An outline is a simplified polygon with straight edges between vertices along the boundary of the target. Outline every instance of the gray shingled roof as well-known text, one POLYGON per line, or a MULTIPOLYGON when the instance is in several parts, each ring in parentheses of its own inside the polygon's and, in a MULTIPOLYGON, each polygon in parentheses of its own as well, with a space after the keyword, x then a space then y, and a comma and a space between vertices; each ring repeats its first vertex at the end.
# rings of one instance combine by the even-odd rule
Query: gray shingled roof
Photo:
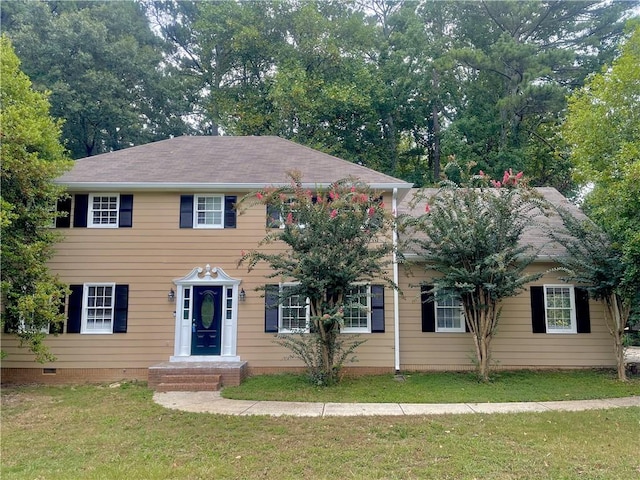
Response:
POLYGON ((77 160, 73 168, 58 179, 59 183, 82 189, 98 186, 108 188, 117 185, 129 185, 135 188, 175 188, 189 186, 237 186, 241 188, 258 188, 268 185, 287 182, 286 172, 294 169, 301 171, 303 183, 311 185, 326 185, 336 180, 350 176, 357 177, 377 188, 411 188, 411 184, 404 181, 281 138, 270 136, 183 136, 77 160))
MULTIPOLYGON (((559 256, 565 253, 565 249, 561 245, 550 241, 544 229, 548 228, 559 231, 564 230, 561 218, 556 214, 549 212, 548 216, 539 215, 535 217, 536 221, 531 223, 530 227, 525 230, 521 239, 521 244, 532 246, 534 250, 539 250, 538 258, 542 260, 559 256)), ((412 207, 411 203, 418 189, 412 189, 398 205, 398 213, 418 216, 424 213, 427 199, 438 193, 438 189, 423 189, 425 198, 412 207)), ((536 190, 552 205, 569 210, 576 216, 580 218, 585 218, 584 213, 553 187, 537 187, 536 190)), ((417 235, 413 232, 405 235, 405 238, 417 235)))

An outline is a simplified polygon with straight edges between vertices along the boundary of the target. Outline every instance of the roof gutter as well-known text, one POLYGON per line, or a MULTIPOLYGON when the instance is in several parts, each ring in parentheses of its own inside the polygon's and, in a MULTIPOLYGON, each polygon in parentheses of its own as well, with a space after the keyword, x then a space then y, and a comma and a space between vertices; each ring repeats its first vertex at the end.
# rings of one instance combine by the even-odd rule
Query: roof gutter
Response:
MULTIPOLYGON (((287 186, 288 182, 262 183, 213 183, 165 182, 66 182, 58 178, 54 183, 64 186, 70 191, 77 192, 118 191, 174 191, 178 192, 197 191, 205 191, 209 192, 218 191, 253 191, 263 189, 267 186, 287 186)), ((406 183, 371 183, 370 187, 377 190, 386 190, 386 191, 399 189, 407 192, 412 188, 412 184, 406 183)), ((313 189, 330 187, 332 182, 314 183, 307 182, 302 184, 303 188, 313 189)))

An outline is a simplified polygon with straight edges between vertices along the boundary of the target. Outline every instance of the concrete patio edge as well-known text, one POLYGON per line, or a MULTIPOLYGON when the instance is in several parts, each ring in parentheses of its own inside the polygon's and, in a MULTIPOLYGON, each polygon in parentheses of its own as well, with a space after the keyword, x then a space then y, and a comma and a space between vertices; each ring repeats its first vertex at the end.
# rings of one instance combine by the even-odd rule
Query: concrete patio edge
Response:
POLYGON ((153 397, 154 402, 166 408, 190 412, 235 415, 297 416, 302 417, 357 416, 440 415, 442 414, 507 413, 560 411, 577 411, 631 407, 640 407, 640 396, 606 399, 567 401, 490 403, 415 404, 405 403, 333 403, 232 400, 223 398, 219 392, 156 392, 153 397))

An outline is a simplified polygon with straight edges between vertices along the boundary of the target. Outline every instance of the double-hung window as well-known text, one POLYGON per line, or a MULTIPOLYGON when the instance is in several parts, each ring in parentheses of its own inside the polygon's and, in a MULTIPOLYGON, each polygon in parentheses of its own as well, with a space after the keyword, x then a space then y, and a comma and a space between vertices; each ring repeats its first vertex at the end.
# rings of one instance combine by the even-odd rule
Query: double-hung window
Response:
POLYGON ((452 296, 435 302, 436 320, 436 332, 465 332, 465 321, 461 302, 459 298, 452 296))
POLYGON ((71 197, 58 202, 57 208, 59 212, 67 212, 56 219, 56 227, 69 228, 73 218, 73 228, 131 228, 133 224, 133 194, 107 193, 94 193, 92 194, 73 194, 73 215, 70 215, 72 203, 71 197))
POLYGON ((237 196, 206 193, 208 194, 186 194, 180 196, 179 227, 184 228, 217 229, 236 228, 236 206, 237 196))
POLYGON ((119 194, 93 194, 89 196, 88 225, 89 227, 98 228, 118 228, 119 203, 119 194))
POLYGON ((371 289, 370 285, 363 284, 361 285, 354 285, 348 292, 345 299, 344 316, 344 326, 341 332, 348 333, 365 333, 370 332, 371 306, 370 307, 371 289))
POLYGON ((66 333, 97 334, 127 333, 129 286, 125 284, 118 284, 110 282, 93 282, 77 285, 70 285, 71 294, 68 298, 66 333))
POLYGON ((112 333, 113 329, 115 298, 115 283, 99 283, 85 285, 84 292, 82 322, 81 333, 95 333, 97 334, 112 333))
POLYGON ((546 325, 546 329, 547 333, 576 333, 576 317, 574 295, 574 288, 571 286, 555 285, 544 285, 544 298, 546 325))
POLYGON ((196 228, 224 228, 224 195, 196 195, 195 198, 194 215, 194 219, 193 223, 196 228))
POLYGON ((459 297, 455 296, 444 296, 437 301, 434 297, 432 285, 421 285, 421 296, 422 310, 421 314, 422 328, 422 332, 451 333, 463 333, 467 331, 463 308, 459 297))
POLYGON ((586 289, 565 284, 556 285, 551 284, 547 285, 530 287, 531 303, 532 333, 571 334, 590 333, 589 293, 586 289))
MULTIPOLYGON (((296 288, 295 284, 266 285, 265 292, 265 332, 272 333, 289 333, 308 332, 310 328, 310 309, 308 300, 300 295, 290 295, 291 289, 296 288)), ((343 333, 385 333, 384 289, 382 285, 364 285, 355 285, 347 294, 344 307, 344 322, 343 333)))
POLYGON ((309 307, 307 299, 299 295, 287 295, 296 285, 287 285, 285 284, 280 287, 282 292, 283 300, 280 306, 279 318, 280 318, 278 331, 281 333, 290 333, 305 332, 309 330, 309 307))

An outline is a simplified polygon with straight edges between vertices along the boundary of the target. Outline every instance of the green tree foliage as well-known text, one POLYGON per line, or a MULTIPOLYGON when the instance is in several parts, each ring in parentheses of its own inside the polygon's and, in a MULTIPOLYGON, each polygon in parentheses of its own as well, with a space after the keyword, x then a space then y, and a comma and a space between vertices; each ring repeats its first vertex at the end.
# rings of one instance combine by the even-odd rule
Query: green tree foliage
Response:
POLYGON ((527 171, 533 185, 554 185, 564 192, 572 191, 571 166, 557 132, 566 105, 566 95, 583 84, 584 77, 610 59, 622 29, 622 20, 638 1, 507 1, 497 2, 413 0, 239 1, 90 1, 4 2, 2 13, 3 26, 12 36, 25 68, 37 87, 51 89, 52 113, 66 119, 63 133, 75 158, 193 131, 199 134, 278 135, 422 185, 439 182, 441 159, 454 155, 463 162, 473 161, 488 173, 498 175, 508 166, 527 171))
POLYGON ((605 322, 614 342, 614 352, 616 357, 618 379, 626 381, 624 342, 624 333, 630 317, 632 301, 638 296, 639 285, 627 283, 626 263, 621 250, 612 244, 608 236, 589 219, 578 219, 567 210, 557 209, 567 231, 551 231, 550 236, 566 249, 567 253, 556 259, 567 273, 566 281, 583 285, 587 290, 591 298, 603 301, 605 306, 604 317, 605 322))
POLYGON ((614 248, 622 253, 621 261, 624 266, 623 284, 635 289, 635 298, 628 298, 632 303, 632 313, 640 317, 640 86, 640 26, 635 22, 630 25, 630 33, 621 48, 621 52, 610 67, 605 67, 602 72, 590 77, 585 86, 570 98, 567 119, 563 127, 563 134, 569 146, 577 181, 581 184, 591 188, 585 196, 584 211, 610 236, 614 248))
POLYGON ((522 173, 514 174, 506 170, 501 181, 490 180, 485 174, 462 178, 463 185, 446 180, 433 196, 420 191, 415 198, 415 203, 427 201, 424 213, 416 218, 408 218, 402 223, 410 245, 420 257, 430 278, 426 284, 433 285, 433 296, 436 300, 459 298, 462 304, 467 327, 473 336, 479 377, 484 381, 489 381, 491 342, 498 326, 502 300, 521 292, 527 283, 539 278, 542 274, 529 274, 524 271, 536 257, 530 246, 519 243, 523 232, 535 222, 535 217, 543 212, 544 204, 535 191, 522 184, 522 173))
POLYGON ((514 1, 492 2, 458 1, 291 1, 239 2, 229 0, 212 2, 146 2, 162 33, 175 47, 172 59, 188 77, 185 87, 196 108, 200 131, 210 134, 278 135, 422 185, 439 182, 441 159, 453 155, 465 162, 472 161, 489 173, 498 176, 508 166, 526 169, 534 185, 554 185, 564 192, 572 190, 571 167, 556 131, 566 106, 565 96, 583 83, 585 76, 611 58, 615 42, 622 32, 622 17, 638 2, 570 1, 514 1))
POLYGON ((50 117, 47 95, 33 91, 30 80, 20 69, 20 64, 7 37, 3 35, 0 40, 0 52, 2 87, 0 91, 0 151, 2 160, 1 183, 1 214, 0 219, 2 238, 1 255, 3 308, 2 313, 2 325, 17 334, 22 344, 27 346, 41 363, 53 359, 43 342, 50 325, 54 330, 64 319, 59 310, 67 288, 48 272, 46 263, 53 253, 52 248, 58 237, 50 227, 56 219, 55 205, 62 191, 51 182, 70 166, 59 140, 61 125, 50 117))
POLYGON ((192 119, 200 132, 211 135, 230 134, 262 134, 269 133, 272 114, 272 108, 267 98, 270 77, 273 71, 278 50, 282 48, 283 40, 280 19, 288 15, 286 2, 238 2, 230 0, 223 0, 214 2, 189 2, 157 1, 148 3, 148 12, 155 22, 161 34, 173 47, 170 58, 185 78, 184 87, 187 95, 193 103, 192 119))
POLYGON ((558 141, 556 134, 566 104, 565 97, 574 88, 581 85, 585 76, 612 56, 615 42, 622 34, 623 14, 631 5, 627 2, 605 2, 595 1, 543 1, 459 2, 458 30, 466 46, 451 52, 460 62, 465 99, 453 121, 452 144, 466 146, 462 151, 442 151, 445 155, 454 153, 461 162, 474 161, 489 174, 496 176, 509 167, 527 171, 533 185, 551 185, 566 193, 572 186, 568 172, 569 164, 565 158, 556 156, 558 141))
POLYGON ((51 112, 54 116, 65 120, 62 131, 67 147, 74 159, 162 139, 189 131, 183 120, 183 115, 189 113, 189 103, 180 90, 180 79, 170 74, 173 69, 162 63, 165 46, 160 38, 153 34, 143 8, 134 1, 67 1, 27 2, 7 2, 8 10, 3 13, 5 29, 12 40, 25 72, 32 80, 37 89, 50 91, 51 112))
POLYGON ((278 299, 281 303, 292 296, 307 298, 310 310, 310 333, 302 335, 297 341, 292 335, 280 335, 280 343, 292 350, 293 354, 305 362, 311 379, 318 384, 329 385, 338 382, 341 367, 356 347, 362 342, 340 334, 340 330, 344 323, 344 308, 351 305, 346 295, 355 283, 377 281, 397 288, 387 274, 394 249, 391 237, 393 217, 381 201, 380 195, 356 179, 339 180, 324 190, 313 192, 304 186, 298 173, 292 172, 290 186, 265 189, 245 197, 240 204, 242 209, 255 204, 266 205, 269 211, 281 212, 281 228, 271 229, 255 250, 244 253, 239 263, 246 263, 251 271, 260 261, 265 263, 273 270, 267 277, 295 283, 295 287, 284 291, 278 299), (284 247, 282 251, 274 252, 272 245, 284 247))

